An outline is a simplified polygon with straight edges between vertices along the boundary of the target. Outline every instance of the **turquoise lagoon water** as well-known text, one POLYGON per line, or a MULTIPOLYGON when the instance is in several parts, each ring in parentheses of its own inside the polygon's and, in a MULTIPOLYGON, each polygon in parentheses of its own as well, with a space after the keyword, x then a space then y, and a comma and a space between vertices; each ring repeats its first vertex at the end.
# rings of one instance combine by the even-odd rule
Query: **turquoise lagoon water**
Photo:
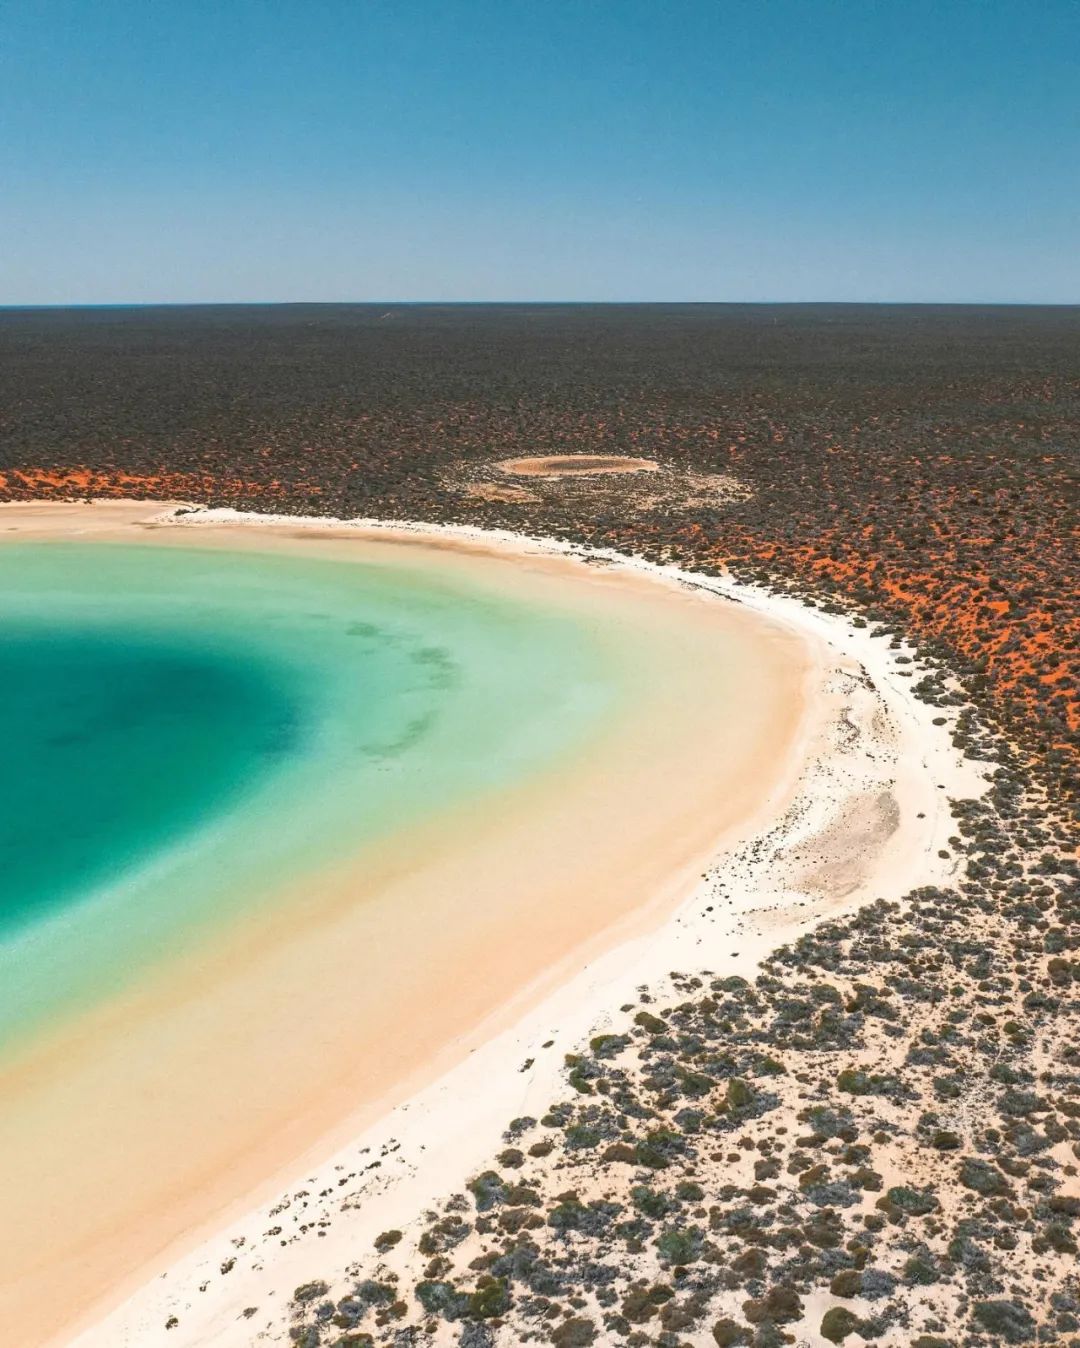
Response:
POLYGON ((8 1045, 53 1016, 107 996, 154 963, 211 937, 215 925, 272 905, 289 879, 445 810, 523 780, 589 741, 618 695, 610 651, 570 616, 401 568, 203 548, 21 542, 0 547, 0 942, 0 1036, 8 1045))

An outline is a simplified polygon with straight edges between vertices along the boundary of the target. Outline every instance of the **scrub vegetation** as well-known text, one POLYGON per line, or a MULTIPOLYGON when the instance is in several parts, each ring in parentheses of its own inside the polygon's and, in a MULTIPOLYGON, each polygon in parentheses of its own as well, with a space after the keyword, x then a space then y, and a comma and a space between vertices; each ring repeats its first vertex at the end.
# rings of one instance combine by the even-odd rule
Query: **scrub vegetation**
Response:
POLYGON ((1080 1344, 1077 1232, 1080 1216, 1080 903, 1074 810, 1080 745, 1075 466, 1080 439, 1080 310, 827 307, 298 308, 1 314, 5 496, 150 495, 261 509, 467 523, 552 535, 763 583, 917 644, 912 687, 931 705, 958 709, 957 746, 993 767, 985 798, 953 802, 957 883, 825 921, 763 962, 752 982, 689 969, 615 1014, 610 1029, 567 1058, 564 1090, 541 1118, 512 1120, 490 1163, 415 1231, 390 1232, 356 1255, 355 1288, 342 1298, 320 1282, 296 1289, 290 1337, 305 1348, 371 1344, 753 1346, 806 1342, 970 1348, 1008 1343, 1080 1344), (524 495, 469 490, 506 479, 498 460, 561 453, 649 457, 659 472, 522 481, 524 495))

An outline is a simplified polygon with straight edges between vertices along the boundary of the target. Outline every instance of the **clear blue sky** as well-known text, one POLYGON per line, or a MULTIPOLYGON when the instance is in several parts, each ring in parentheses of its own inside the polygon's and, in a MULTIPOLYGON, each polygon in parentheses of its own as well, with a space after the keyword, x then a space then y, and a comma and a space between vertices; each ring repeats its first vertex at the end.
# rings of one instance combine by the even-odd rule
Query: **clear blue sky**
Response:
POLYGON ((256 300, 533 299, 1080 301, 1080 3, 1076 0, 213 0, 0 0, 0 303, 256 300))

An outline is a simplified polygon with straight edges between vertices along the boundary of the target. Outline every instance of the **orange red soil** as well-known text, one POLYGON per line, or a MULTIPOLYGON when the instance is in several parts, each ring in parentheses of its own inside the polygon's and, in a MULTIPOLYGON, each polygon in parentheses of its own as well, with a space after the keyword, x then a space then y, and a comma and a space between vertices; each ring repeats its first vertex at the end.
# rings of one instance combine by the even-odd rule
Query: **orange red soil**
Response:
MULTIPOLYGON (((0 500, 69 499, 73 497, 118 499, 128 497, 201 501, 222 496, 264 497, 267 501, 292 499, 296 484, 288 491, 277 480, 259 482, 233 478, 220 478, 211 473, 173 472, 142 474, 111 470, 97 470, 81 466, 61 469, 26 468, 0 472, 0 500)), ((305 482, 302 489, 316 496, 320 494, 320 487, 305 482)))

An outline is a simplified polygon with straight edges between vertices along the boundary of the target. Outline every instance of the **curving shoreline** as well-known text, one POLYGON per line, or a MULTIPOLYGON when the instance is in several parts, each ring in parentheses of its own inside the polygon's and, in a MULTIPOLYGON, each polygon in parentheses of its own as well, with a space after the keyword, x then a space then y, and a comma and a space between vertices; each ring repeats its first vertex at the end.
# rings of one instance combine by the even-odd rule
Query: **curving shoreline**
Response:
MULTIPOLYGON (((291 1217, 280 1215, 280 1196, 172 1263, 167 1273, 76 1340, 81 1346, 146 1343, 241 1344, 262 1332, 285 1334, 285 1300, 295 1285, 349 1263, 382 1229, 404 1225, 446 1185, 483 1161, 509 1116, 543 1110, 560 1073, 559 1057, 603 1026, 608 1012, 644 982, 654 988, 676 967, 748 974, 780 941, 826 915, 851 910, 870 897, 899 897, 913 886, 942 882, 957 864, 938 856, 952 827, 946 798, 978 791, 980 782, 951 746, 948 728, 932 725, 931 709, 917 701, 885 643, 839 619, 728 580, 710 580, 605 553, 485 531, 362 521, 338 524, 340 531, 406 539, 434 537, 454 548, 501 550, 526 558, 567 558, 650 576, 707 602, 720 594, 794 630, 815 649, 813 712, 799 752, 800 776, 755 816, 753 837, 719 851, 705 881, 648 937, 625 931, 616 947, 585 961, 569 980, 513 1023, 489 1024, 486 1043, 439 1081, 426 1087, 329 1162, 307 1169, 306 1197, 289 1199, 291 1217), (287 1245, 261 1234, 282 1223, 287 1245), (467 1117, 454 1126, 460 1100, 471 1101, 467 1117), (381 1160, 365 1179, 361 1156, 381 1160), (241 1314, 251 1304, 260 1307, 249 1320, 241 1314)), ((326 519, 238 517, 231 512, 202 511, 166 520, 193 528, 225 522, 327 532, 326 519)))
MULTIPOLYGON (((686 654, 683 670, 660 662, 655 668, 668 671, 662 686, 640 692, 632 726, 624 716, 617 734, 595 749, 596 766, 579 765, 570 780, 564 775, 544 786, 534 800, 519 802, 512 812, 501 811, 480 830, 470 849, 459 847, 438 859, 447 895, 464 885, 491 897, 473 904, 481 912, 509 882, 518 882, 523 856, 546 857, 523 890, 524 897, 535 893, 534 911, 545 920, 534 923, 527 939, 515 927, 513 950, 496 924, 484 938, 501 957, 484 965, 484 977, 460 984, 464 945, 455 957, 453 939, 468 940, 468 923, 460 936, 446 928, 451 940, 441 964, 428 964, 430 977, 436 980, 425 995, 444 997, 438 1025, 420 1011, 401 1019, 409 1004, 400 1002, 380 1012, 398 1044, 393 1054, 370 1056, 379 1021, 363 1021, 369 1044, 354 1068, 346 1071, 354 1037, 329 989, 344 990, 355 977, 343 953, 341 921, 308 930, 293 928, 277 932, 267 954, 238 947, 218 951, 213 968, 197 969, 198 1014, 228 1025, 246 1006, 261 1005, 273 1010, 261 1030, 265 1042, 274 1024, 277 1067, 288 1075, 291 1096, 303 1104, 303 1116, 255 1147, 224 1130, 223 1155, 231 1157, 227 1173, 217 1182, 205 1171, 192 1192, 177 1193, 164 1204, 172 1226, 145 1206, 154 1196, 149 1190, 136 1222, 119 1203, 127 1186, 134 1202, 142 1177, 155 1177, 161 1207, 160 1167, 169 1155, 159 1149, 183 1123, 183 1095, 175 1096, 181 1114, 155 1125, 162 1137, 137 1135, 138 1110, 111 1141, 100 1131, 101 1142, 116 1151, 111 1187, 94 1198, 87 1189, 65 1182, 78 1178, 78 1170, 49 1172, 48 1199, 41 1208, 42 1241, 54 1230, 70 1248, 61 1266, 53 1267, 44 1248, 33 1243, 30 1223, 20 1221, 19 1265, 9 1262, 9 1274, 37 1260, 33 1281, 21 1278, 14 1292, 41 1306, 37 1283, 62 1279, 67 1290, 63 1306, 54 1306, 49 1313, 78 1313, 107 1269, 145 1270, 147 1276, 160 1266, 160 1242, 176 1239, 168 1233, 183 1230, 186 1245, 201 1231, 214 1228, 241 1194, 276 1192, 278 1172, 296 1173, 298 1153, 321 1138, 324 1155, 334 1129, 359 1099, 366 1102, 364 1111, 344 1127, 344 1136, 385 1111, 384 1101, 398 1101, 467 1052, 561 979, 570 954, 610 943, 621 915, 642 908, 641 921, 653 922, 659 909, 674 902, 685 889, 686 872, 698 868, 698 858, 712 852, 718 831, 737 824, 761 791, 771 792, 781 748, 789 733, 784 720, 798 716, 798 697, 793 680, 798 644, 780 635, 761 637, 770 630, 730 609, 719 610, 692 591, 683 592, 681 604, 653 585, 555 558, 537 558, 522 567, 518 561, 495 568, 502 583, 526 595, 555 588, 568 602, 597 605, 596 620, 644 623, 658 654, 667 641, 686 654), (706 682, 714 658, 718 675, 729 664, 732 641, 747 642, 759 659, 752 681, 731 684, 726 695, 769 701, 772 678, 791 690, 791 702, 773 707, 773 725, 754 728, 753 699, 742 707, 752 738, 742 741, 743 729, 729 720, 702 728, 697 718, 714 687, 706 682), (317 1089, 305 1085, 308 1068, 301 1040, 291 1031, 297 993, 308 983, 317 984, 321 996, 308 1005, 303 1015, 320 1015, 321 1055, 335 1065, 335 1080, 317 1089), (246 967, 254 958, 261 962, 246 983, 230 972, 224 990, 237 986, 225 1001, 213 990, 232 960, 246 967), (747 801, 732 800, 729 775, 736 761, 754 786, 747 801), (709 767, 707 745, 742 754, 720 771, 709 767), (278 988, 290 988, 288 999, 269 1007, 265 999, 276 978, 278 988), (109 1240, 79 1247, 80 1230, 107 1232, 109 1240), (663 781, 662 795, 651 801, 637 782, 663 781), (64 1224, 47 1216, 62 1194, 67 1216, 64 1224), (756 768, 744 755, 769 745, 756 768), (558 900, 558 920, 547 920, 545 905, 558 900), (477 885, 476 855, 483 855, 482 887, 477 885), (408 1045, 406 1058, 400 1058, 400 1044, 408 1045), (630 832, 621 837, 617 821, 630 832), (124 1171, 115 1169, 124 1155, 124 1171), (537 819, 547 832, 537 833, 537 819), (581 831, 589 825, 595 838, 581 831), (647 914, 649 899, 657 906, 647 914)), ((144 542, 151 536, 140 529, 148 508, 137 505, 128 507, 76 507, 74 511, 45 512, 65 521, 63 528, 108 538, 111 531, 137 524, 144 542)), ((229 546, 266 548, 272 535, 253 530, 208 531, 197 538, 188 530, 159 527, 153 526, 153 540, 189 546, 194 540, 221 545, 227 532, 229 546)), ((411 557, 427 556, 439 568, 481 569, 486 576, 495 563, 457 546, 421 549, 410 539, 411 557)), ((280 535, 281 547, 359 555, 352 539, 344 549, 335 537, 316 538, 289 520, 280 535)), ((222 1058, 215 1071, 221 1079, 243 1082, 245 1063, 235 1056, 222 1058)), ((45 517, 23 507, 5 510, 6 522, 18 519, 30 529, 49 527, 45 517)), ((179 1055, 169 1066, 181 1084, 200 1067, 198 1057, 179 1055)), ((25 1326, 16 1301, 8 1303, 13 1321, 25 1326)), ((128 1022, 133 1034, 140 1004, 133 1003, 128 1022)), ((178 1008, 187 1004, 189 996, 177 982, 178 1008)), ((144 1051, 149 1055, 158 1036, 148 1035, 144 1051)), ((214 1048, 215 1058, 230 1048, 227 1042, 214 1048)), ((84 1034, 80 1054, 94 1042, 84 1034)), ((86 1145, 75 1143, 67 1151, 75 1154, 86 1145)), ((71 1336, 57 1325, 61 1342, 71 1336)), ((407 891, 395 880, 399 897, 407 891)), ((344 871, 341 881, 353 885, 344 871)), ((174 1001, 170 991, 165 1011, 174 1001)))

